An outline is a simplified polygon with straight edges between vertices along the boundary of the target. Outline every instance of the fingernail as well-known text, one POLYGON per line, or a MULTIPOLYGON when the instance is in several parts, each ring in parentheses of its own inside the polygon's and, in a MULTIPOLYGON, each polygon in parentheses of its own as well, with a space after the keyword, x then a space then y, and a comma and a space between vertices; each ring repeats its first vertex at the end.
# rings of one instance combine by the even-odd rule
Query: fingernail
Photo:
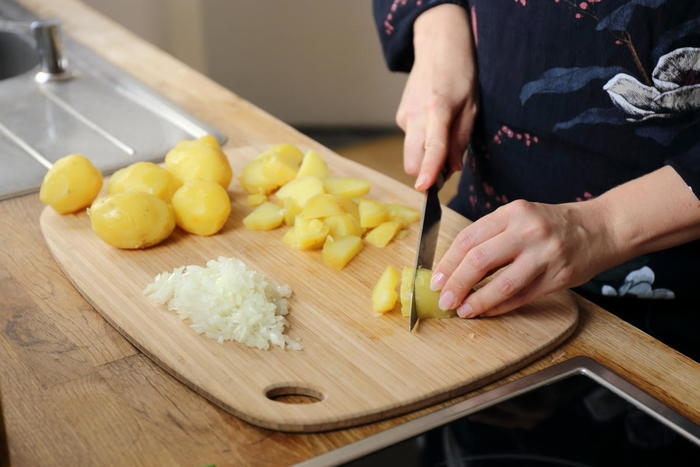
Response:
POLYGON ((427 180, 427 176, 424 174, 423 174, 419 176, 416 181, 415 186, 416 189, 421 189, 424 184, 425 184, 427 180))
POLYGON ((446 291, 440 295, 439 304, 438 304, 440 309, 443 310, 447 310, 451 309, 452 306, 454 301, 454 294, 450 291, 446 291))
POLYGON ((472 306, 467 303, 463 303, 457 310, 457 313, 459 317, 464 318, 471 318, 473 313, 473 309, 472 306))
POLYGON ((440 290, 443 286, 445 277, 443 273, 438 272, 432 276, 430 284, 430 287, 432 291, 436 291, 440 290))

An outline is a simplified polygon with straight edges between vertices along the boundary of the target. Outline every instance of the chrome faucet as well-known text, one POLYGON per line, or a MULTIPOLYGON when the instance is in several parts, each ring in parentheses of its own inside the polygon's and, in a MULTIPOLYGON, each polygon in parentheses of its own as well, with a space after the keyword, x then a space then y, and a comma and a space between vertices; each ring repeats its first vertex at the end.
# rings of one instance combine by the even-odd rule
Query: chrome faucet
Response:
POLYGON ((39 59, 39 70, 35 76, 35 80, 40 83, 70 79, 72 75, 67 69, 67 61, 64 57, 60 31, 60 21, 55 19, 44 19, 28 22, 12 21, 0 19, 0 31, 10 32, 20 34, 33 34, 39 59))

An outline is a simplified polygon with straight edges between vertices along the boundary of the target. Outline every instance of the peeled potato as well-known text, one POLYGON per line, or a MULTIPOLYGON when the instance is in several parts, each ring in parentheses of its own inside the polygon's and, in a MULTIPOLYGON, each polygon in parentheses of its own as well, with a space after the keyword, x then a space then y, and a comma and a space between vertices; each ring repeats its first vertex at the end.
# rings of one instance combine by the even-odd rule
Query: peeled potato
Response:
POLYGON ((211 134, 198 139, 182 141, 168 152, 165 158, 165 167, 175 178, 180 183, 199 179, 213 181, 221 185, 224 189, 228 187, 233 176, 233 172, 227 158, 215 138, 211 134))
MULTIPOLYGON (((431 290, 430 283, 432 272, 430 269, 419 268, 415 278, 415 286, 416 290, 415 295, 416 310, 419 318, 423 319, 436 318, 448 318, 456 315, 454 310, 441 310, 438 304, 440 292, 431 290)), ((402 315, 406 317, 410 315, 410 298, 412 290, 413 268, 403 268, 401 276, 400 297, 402 315)))
POLYGON ((372 304, 374 312, 383 313, 392 310, 395 306, 398 299, 398 294, 396 290, 400 281, 400 277, 398 272, 393 266, 389 265, 384 271, 372 291, 372 304))
POLYGON ((148 162, 138 162, 114 172, 107 185, 107 194, 114 194, 129 191, 136 191, 148 193, 154 195, 169 203, 173 194, 179 188, 180 184, 167 170, 154 163, 148 162))
POLYGON ((167 238, 172 232, 175 226, 175 219, 172 207, 161 199, 151 194, 140 192, 124 192, 97 199, 88 210, 92 228, 99 237, 107 243, 118 248, 127 249, 145 248, 156 244, 167 238))
POLYGON ((231 209, 231 203, 227 191, 216 182, 205 180, 196 180, 187 182, 175 192, 172 198, 172 204, 174 209, 177 225, 188 232, 204 236, 214 235, 223 227, 229 216, 231 209))
POLYGON ((101 189, 103 181, 101 173, 85 156, 78 154, 72 154, 64 157, 55 162, 44 178, 40 190, 40 200, 50 206, 61 214, 65 214, 77 211, 88 206, 95 200, 101 189))

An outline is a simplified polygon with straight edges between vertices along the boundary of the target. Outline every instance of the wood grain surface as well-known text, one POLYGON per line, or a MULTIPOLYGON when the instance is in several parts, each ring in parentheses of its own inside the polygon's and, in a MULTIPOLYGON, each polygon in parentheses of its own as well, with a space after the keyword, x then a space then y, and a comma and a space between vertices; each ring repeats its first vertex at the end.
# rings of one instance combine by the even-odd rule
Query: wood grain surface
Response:
MULTIPOLYGON (((405 268, 414 265, 419 225, 414 222, 406 237, 380 249, 369 245, 340 272, 322 263, 319 251, 300 251, 287 247, 280 240, 287 227, 265 232, 246 230, 241 219, 253 209, 245 205, 246 194, 236 181, 231 184, 232 214, 220 234, 206 238, 178 231, 164 244, 141 251, 124 251, 106 245, 92 232, 86 213, 62 216, 49 207, 41 215, 41 228, 49 248, 64 272, 88 301, 130 341, 170 373, 219 406, 255 425, 287 431, 320 431, 364 423, 399 414, 464 393, 517 369, 561 343, 574 329, 579 314, 568 290, 553 294, 512 313, 488 319, 471 320, 451 319, 421 321, 417 333, 408 333, 405 319, 397 311, 379 317, 371 311, 371 290, 387 264, 405 268), (239 258, 277 283, 290 285, 294 293, 290 301, 290 335, 304 345, 302 351, 252 349, 234 342, 220 344, 196 333, 173 313, 150 302, 141 292, 157 273, 192 264, 201 265, 220 256, 239 258), (317 403, 290 404, 267 397, 271 394, 314 395, 317 403)), ((333 175, 360 177, 374 186, 368 196, 386 202, 401 202, 419 209, 422 195, 391 178, 327 151, 323 154, 333 175)), ((445 207, 438 243, 438 258, 468 221, 445 207)), ((236 172, 259 153, 254 148, 239 148, 227 154, 236 172)))
MULTIPOLYGON (((82 297, 55 263, 41 234, 38 220, 43 207, 36 194, 0 202, 0 395, 11 460, 14 466, 66 466, 85 465, 138 466, 265 465, 287 465, 315 456, 398 425, 580 354, 593 358, 695 422, 700 422, 700 365, 584 299, 575 297, 580 310, 580 322, 574 334, 560 347, 513 374, 468 394, 409 414, 353 428, 315 434, 290 434, 259 428, 221 410, 166 373, 119 334, 82 297)), ((309 146, 315 143, 88 8, 75 0, 20 0, 43 16, 62 18, 66 32, 208 122, 214 122, 230 136, 232 147, 267 137, 270 143, 286 141, 309 146)), ((391 154, 372 161, 385 171, 397 170, 391 154)))

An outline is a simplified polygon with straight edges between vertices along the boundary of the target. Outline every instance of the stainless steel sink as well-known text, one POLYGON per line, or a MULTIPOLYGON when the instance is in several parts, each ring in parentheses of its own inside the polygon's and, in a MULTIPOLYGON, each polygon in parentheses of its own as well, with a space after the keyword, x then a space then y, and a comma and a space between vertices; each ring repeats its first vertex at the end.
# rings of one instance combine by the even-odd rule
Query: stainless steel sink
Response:
POLYGON ((58 79, 37 79, 41 64, 34 39, 25 25, 39 19, 18 5, 7 0, 0 0, 0 24, 15 24, 20 26, 10 28, 13 32, 0 32, 0 200, 37 190, 48 167, 60 157, 73 153, 85 154, 105 175, 136 160, 160 161, 171 147, 181 140, 212 134, 222 143, 226 140, 221 133, 168 101, 122 70, 107 62, 88 49, 67 37, 63 37, 63 54, 67 72, 58 79))

